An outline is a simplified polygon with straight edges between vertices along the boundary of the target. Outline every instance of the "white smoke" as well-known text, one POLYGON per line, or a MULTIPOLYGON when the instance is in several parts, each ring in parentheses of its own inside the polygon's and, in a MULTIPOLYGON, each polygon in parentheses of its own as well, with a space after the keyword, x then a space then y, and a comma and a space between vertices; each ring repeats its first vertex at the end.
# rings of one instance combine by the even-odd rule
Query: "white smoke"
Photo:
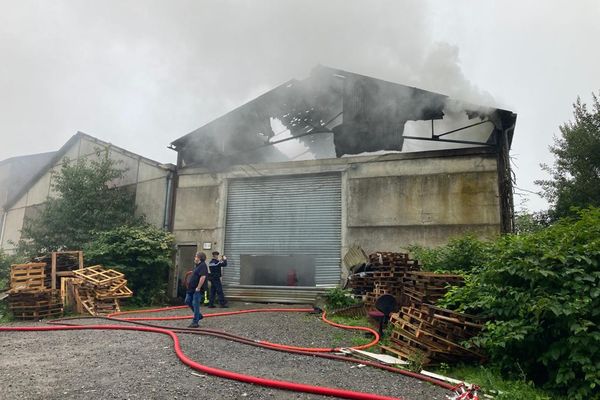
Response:
POLYGON ((55 150, 77 131, 84 131, 140 154, 162 161, 174 161, 174 153, 165 149, 170 142, 291 78, 304 78, 317 63, 399 83, 435 91, 475 103, 482 97, 484 104, 492 104, 487 94, 470 83, 461 71, 458 48, 444 43, 435 43, 431 35, 432 7, 426 1, 368 0, 178 0, 167 2, 160 0, 107 0, 100 2, 91 0, 42 2, 31 0, 12 2, 0 0, 4 12, 0 14, 0 46, 3 52, 0 79, 3 140, 1 159, 14 155, 55 150), (28 140, 27 146, 17 151, 21 138, 42 134, 41 140, 28 140))

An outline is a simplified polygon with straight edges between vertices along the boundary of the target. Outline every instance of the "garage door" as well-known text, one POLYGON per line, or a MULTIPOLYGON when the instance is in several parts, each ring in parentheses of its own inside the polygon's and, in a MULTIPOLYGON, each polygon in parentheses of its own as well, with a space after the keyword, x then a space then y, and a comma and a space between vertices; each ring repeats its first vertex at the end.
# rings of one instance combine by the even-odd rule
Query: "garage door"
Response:
POLYGON ((338 285, 340 276, 341 228, 341 174, 320 174, 316 175, 302 175, 231 180, 228 187, 225 239, 225 253, 229 258, 229 265, 224 272, 223 280, 226 285, 285 286, 309 287, 338 285))

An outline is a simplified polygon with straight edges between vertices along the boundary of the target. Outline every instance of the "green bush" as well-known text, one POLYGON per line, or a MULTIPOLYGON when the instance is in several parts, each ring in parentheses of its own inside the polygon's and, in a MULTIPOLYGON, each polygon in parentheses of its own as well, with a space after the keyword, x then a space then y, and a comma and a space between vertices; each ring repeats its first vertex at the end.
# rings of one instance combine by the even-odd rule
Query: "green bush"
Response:
POLYGON ((441 304, 473 313, 478 313, 490 318, 483 333, 473 341, 485 349, 493 362, 505 371, 513 371, 518 364, 527 377, 536 383, 575 399, 600 399, 600 208, 580 211, 578 219, 564 219, 545 229, 527 234, 503 236, 488 247, 488 254, 475 274, 468 277, 464 287, 453 288, 441 304))
POLYGON ((348 306, 357 303, 351 296, 349 291, 338 288, 334 288, 327 291, 325 295, 326 305, 327 309, 336 309, 348 306))
POLYGON ((170 233, 149 225, 141 225, 139 226, 122 226, 109 231, 96 233, 94 239, 85 251, 88 263, 98 264, 119 270, 124 273, 128 281, 128 286, 134 291, 134 297, 128 301, 133 304, 142 305, 162 304, 167 300, 166 291, 170 267, 174 250, 174 237, 170 233))
POLYGON ((14 255, 9 255, 0 250, 0 291, 3 291, 4 289, 8 289, 10 285, 9 281, 10 273, 10 266, 13 264, 23 262, 23 260, 21 257, 14 255))
POLYGON ((436 248, 427 248, 415 245, 408 247, 413 259, 418 260, 423 265, 423 269, 428 271, 463 274, 472 272, 478 268, 485 260, 490 243, 482 241, 469 234, 464 236, 451 239, 447 245, 436 248))

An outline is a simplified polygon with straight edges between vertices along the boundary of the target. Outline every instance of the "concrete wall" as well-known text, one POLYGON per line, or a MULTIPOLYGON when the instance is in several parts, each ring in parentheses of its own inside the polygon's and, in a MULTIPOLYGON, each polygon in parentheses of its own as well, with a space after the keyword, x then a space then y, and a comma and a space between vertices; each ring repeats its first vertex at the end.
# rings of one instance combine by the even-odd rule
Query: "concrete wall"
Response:
POLYGON ((223 224, 221 213, 226 204, 226 197, 223 193, 223 189, 226 185, 225 177, 191 170, 179 174, 176 193, 174 223, 173 228, 177 243, 198 245, 201 249, 203 243, 211 243, 211 247, 222 250, 221 235, 223 224))
POLYGON ((221 173, 211 173, 202 169, 183 169, 179 171, 174 230, 177 243, 198 245, 201 249, 204 242, 211 242, 213 247, 219 250, 223 249, 225 216, 227 199, 227 183, 228 179, 339 171, 342 175, 342 256, 351 245, 358 244, 368 253, 375 251, 400 251, 412 244, 436 246, 446 243, 450 238, 469 232, 481 237, 489 237, 499 234, 501 225, 496 154, 484 149, 459 150, 404 154, 392 154, 376 157, 360 157, 252 165, 254 167, 235 166, 221 173))
POLYGON ((449 238, 469 232, 485 238, 500 233, 500 204, 498 194, 498 179, 495 156, 470 156, 432 159, 397 160, 379 163, 355 164, 347 171, 346 204, 347 213, 345 246, 359 244, 366 252, 405 249, 412 244, 436 246, 446 243, 449 238))
MULTIPOLYGON (((70 144, 68 148, 61 149, 63 154, 56 162, 53 167, 31 184, 26 192, 20 197, 18 201, 7 210, 3 229, 4 233, 0 230, 0 248, 10 252, 14 247, 10 242, 17 242, 20 238, 20 232, 22 228, 25 216, 34 215, 47 199, 56 195, 51 188, 53 180, 67 158, 73 160, 80 158, 85 158, 91 161, 98 158, 97 152, 107 150, 110 158, 119 162, 116 167, 127 169, 122 180, 113 183, 119 186, 129 186, 135 191, 136 213, 145 215, 148 221, 154 225, 162 228, 165 222, 165 218, 167 195, 167 185, 169 170, 157 163, 86 135, 80 134, 70 144)), ((106 153, 102 153, 99 157, 103 157, 106 153)))
POLYGON ((10 191, 9 185, 12 166, 12 163, 0 163, 0 212, 2 212, 2 207, 6 202, 8 198, 10 191))

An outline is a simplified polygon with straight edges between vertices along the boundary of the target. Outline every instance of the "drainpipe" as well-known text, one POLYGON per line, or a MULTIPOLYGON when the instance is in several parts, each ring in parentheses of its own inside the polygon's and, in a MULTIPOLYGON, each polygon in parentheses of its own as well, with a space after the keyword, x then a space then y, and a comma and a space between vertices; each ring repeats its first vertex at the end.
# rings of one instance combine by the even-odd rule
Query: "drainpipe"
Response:
POLYGON ((2 249, 2 246, 4 238, 5 228, 6 224, 7 212, 2 209, 2 220, 0 226, 0 249, 2 249))
MULTIPOLYGON (((177 161, 177 166, 170 165, 167 176, 166 184, 165 203, 163 213, 163 229, 172 233, 174 226, 174 221, 176 197, 176 193, 178 185, 178 168, 180 168, 181 163, 179 154, 178 152, 177 161)), ((171 262, 172 262, 172 267, 169 276, 167 292, 172 299, 177 297, 178 282, 177 275, 177 252, 174 252, 171 262)))
POLYGON ((166 190, 163 214, 163 229, 169 231, 171 226, 171 205, 172 201, 173 181, 174 172, 171 168, 168 172, 166 182, 166 190))

